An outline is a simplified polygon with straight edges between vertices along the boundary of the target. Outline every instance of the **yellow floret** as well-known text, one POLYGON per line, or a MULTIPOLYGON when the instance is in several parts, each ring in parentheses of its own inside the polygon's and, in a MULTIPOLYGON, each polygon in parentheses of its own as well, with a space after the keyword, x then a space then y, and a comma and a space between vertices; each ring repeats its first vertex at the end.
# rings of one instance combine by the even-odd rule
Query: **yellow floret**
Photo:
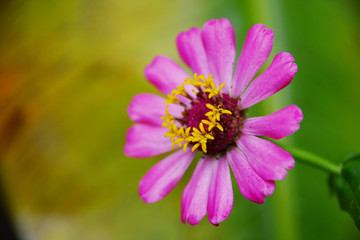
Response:
MULTIPOLYGON (((195 86, 199 92, 205 93, 203 92, 209 93, 208 98, 217 97, 225 84, 223 82, 217 89, 211 74, 207 78, 203 75, 199 75, 195 73, 192 80, 190 77, 185 79, 181 86, 177 86, 169 95, 168 93, 165 103, 167 105, 165 109, 166 116, 160 118, 164 120, 162 126, 167 128, 170 130, 163 136, 169 137, 172 142, 172 148, 174 148, 176 144, 185 151, 187 147, 190 143, 194 143, 191 151, 195 151, 199 146, 206 154, 207 150, 207 140, 214 140, 211 130, 215 127, 224 132, 224 130, 220 123, 220 116, 223 114, 232 114, 232 112, 226 109, 224 109, 219 105, 216 107, 210 104, 205 105, 211 110, 205 114, 209 120, 202 120, 198 128, 194 127, 192 128, 188 127, 185 131, 183 127, 178 128, 174 122, 175 119, 168 110, 169 105, 174 103, 181 104, 177 96, 180 95, 191 98, 185 89, 185 84, 189 84, 195 86), (208 125, 207 130, 204 126, 204 124, 208 125)), ((192 91, 197 94, 195 90, 192 91)))

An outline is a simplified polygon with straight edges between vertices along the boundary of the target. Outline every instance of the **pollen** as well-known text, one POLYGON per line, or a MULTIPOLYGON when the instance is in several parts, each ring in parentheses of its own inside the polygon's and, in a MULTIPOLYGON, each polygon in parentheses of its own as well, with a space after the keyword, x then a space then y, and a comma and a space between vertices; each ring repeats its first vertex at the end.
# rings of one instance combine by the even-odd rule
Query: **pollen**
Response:
POLYGON ((162 126, 169 130, 163 135, 170 138, 173 148, 177 145, 186 151, 188 146, 192 146, 190 150, 194 151, 200 148, 203 152, 212 154, 223 149, 228 145, 233 143, 235 138, 239 134, 238 125, 242 116, 242 112, 237 108, 236 99, 232 99, 226 94, 220 94, 225 83, 223 83, 217 88, 211 74, 207 78, 203 75, 199 75, 195 73, 192 78, 186 78, 181 85, 176 87, 171 93, 167 95, 165 113, 166 116, 160 117, 163 121, 162 126), (178 104, 184 107, 182 114, 182 118, 172 116, 169 110, 169 104, 178 104), (185 85, 191 85, 197 89, 191 91, 195 94, 190 94, 185 90, 185 85), (189 99, 191 104, 186 104, 177 97, 180 95, 189 99))

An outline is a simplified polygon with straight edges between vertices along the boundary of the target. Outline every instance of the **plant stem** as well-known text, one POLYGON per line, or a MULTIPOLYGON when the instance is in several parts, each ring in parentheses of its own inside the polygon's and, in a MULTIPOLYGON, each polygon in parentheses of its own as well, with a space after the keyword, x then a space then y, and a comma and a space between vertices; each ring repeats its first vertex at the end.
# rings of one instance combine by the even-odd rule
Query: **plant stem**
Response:
POLYGON ((341 166, 337 165, 326 159, 322 157, 312 153, 299 148, 291 147, 290 147, 278 142, 275 143, 280 146, 291 154, 297 159, 305 163, 318 168, 325 171, 339 175, 341 174, 341 166))

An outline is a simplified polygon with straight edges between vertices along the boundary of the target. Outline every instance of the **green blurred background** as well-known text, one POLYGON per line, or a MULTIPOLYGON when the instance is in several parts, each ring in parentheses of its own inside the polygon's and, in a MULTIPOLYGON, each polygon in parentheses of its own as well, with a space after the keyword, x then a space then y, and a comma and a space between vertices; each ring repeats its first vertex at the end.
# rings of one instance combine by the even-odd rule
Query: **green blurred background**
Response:
POLYGON ((182 0, 172 1, 161 0, 103 1, 88 0, 36 1, 5 1, 0 1, 0 147, 1 180, 12 218, 22 239, 84 239, 88 240, 107 239, 290 239, 360 239, 360 235, 350 217, 339 209, 337 199, 332 196, 327 186, 327 174, 299 162, 284 181, 278 182, 274 195, 270 196, 262 206, 246 200, 240 193, 234 180, 235 203, 230 217, 218 227, 213 226, 205 219, 197 226, 183 225, 180 220, 180 202, 182 190, 191 176, 194 163, 179 184, 166 198, 156 204, 146 204, 138 197, 137 186, 143 174, 162 157, 151 159, 133 159, 125 157, 122 151, 126 129, 132 124, 126 114, 126 107, 135 93, 157 91, 144 79, 143 70, 156 54, 165 54, 180 62, 175 45, 175 39, 178 33, 194 26, 200 27, 211 18, 227 18, 234 24, 239 53, 248 30, 253 24, 262 23, 275 31, 274 47, 271 58, 278 52, 287 51, 293 54, 299 69, 290 87, 251 109, 250 115, 264 115, 291 104, 296 104, 302 108, 305 117, 300 130, 287 140, 288 144, 304 148, 336 162, 349 151, 360 150, 359 104, 360 31, 360 5, 358 0, 337 0, 267 1, 263 0, 231 1, 182 0))

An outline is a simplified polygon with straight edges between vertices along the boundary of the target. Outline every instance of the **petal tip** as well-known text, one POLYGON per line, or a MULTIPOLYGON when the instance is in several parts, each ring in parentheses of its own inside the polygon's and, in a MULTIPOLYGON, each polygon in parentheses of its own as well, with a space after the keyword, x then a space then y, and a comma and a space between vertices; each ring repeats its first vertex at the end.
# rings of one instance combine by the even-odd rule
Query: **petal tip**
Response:
POLYGON ((262 205, 265 201, 266 197, 265 199, 265 195, 264 197, 260 199, 250 200, 257 204, 262 205))
POLYGON ((293 104, 294 108, 294 118, 296 122, 300 123, 303 119, 303 115, 302 111, 298 106, 294 105, 293 104))
POLYGON ((148 203, 150 203, 157 202, 152 199, 151 200, 147 194, 149 189, 148 188, 147 186, 146 188, 146 183, 144 183, 143 178, 142 178, 139 183, 138 192, 139 195, 143 202, 148 203))
POLYGON ((140 192, 139 190, 139 195, 143 202, 147 203, 148 204, 156 202, 156 201, 150 199, 144 194, 146 193, 140 193, 140 192))
POLYGON ((126 111, 129 118, 134 122, 136 122, 137 118, 134 113, 134 100, 135 96, 131 101, 127 107, 126 111))
POLYGON ((155 56, 151 62, 151 63, 147 65, 144 69, 144 74, 147 80, 152 83, 153 79, 153 70, 155 66, 156 66, 158 62, 161 58, 163 56, 157 55, 159 56, 155 56))
POLYGON ((294 168, 295 166, 295 161, 293 157, 292 158, 292 154, 291 156, 290 154, 291 158, 288 162, 288 164, 285 168, 286 170, 290 170, 294 168))
POLYGON ((272 195, 274 193, 276 185, 274 181, 267 181, 266 190, 264 192, 265 195, 268 196, 272 195))
POLYGON ((282 62, 294 62, 294 57, 292 56, 293 55, 287 52, 281 52, 276 55, 282 59, 286 59, 282 62))
POLYGON ((186 31, 183 31, 178 34, 176 38, 176 43, 178 46, 183 43, 183 41, 195 34, 198 34, 202 31, 197 27, 192 27, 186 31))
POLYGON ((130 144, 133 140, 134 130, 135 132, 134 128, 134 125, 132 126, 127 130, 125 138, 125 144, 123 148, 123 151, 125 155, 129 157, 133 157, 131 146, 131 144, 130 144))
POLYGON ((208 27, 213 27, 217 25, 221 25, 220 26, 225 28, 229 27, 233 28, 232 23, 226 18, 222 18, 220 19, 212 19, 204 23, 204 24, 202 28, 202 30, 206 29, 208 27))
MULTIPOLYGON (((215 221, 214 221, 211 219, 209 219, 209 222, 216 227, 218 227, 219 226, 219 222, 215 221)), ((221 221, 220 220, 220 222, 221 222, 221 221)))
POLYGON ((241 194, 247 199, 250 200, 250 201, 260 205, 264 203, 265 201, 265 193, 258 194, 254 195, 256 194, 250 194, 242 191, 242 189, 240 189, 241 194))
POLYGON ((223 212, 223 213, 217 215, 213 215, 211 216, 208 212, 208 218, 209 222, 215 226, 219 226, 219 223, 222 222, 227 219, 231 212, 232 206, 231 209, 223 212))
POLYGON ((217 24, 215 23, 219 20, 217 19, 210 19, 210 20, 204 23, 203 28, 207 26, 211 26, 215 24, 217 24))
POLYGON ((262 24, 263 23, 259 23, 254 25, 249 29, 251 30, 257 28, 257 29, 261 29, 266 28, 266 25, 262 24))
POLYGON ((188 219, 188 221, 187 221, 189 225, 194 226, 198 224, 203 219, 198 219, 195 217, 190 216, 188 219))
POLYGON ((252 33, 258 35, 262 35, 261 39, 262 38, 265 37, 269 37, 273 38, 274 36, 274 31, 272 29, 266 28, 266 25, 262 24, 255 24, 249 29, 249 33, 252 33))
POLYGON ((298 70, 298 67, 296 63, 292 62, 290 65, 290 72, 292 76, 294 76, 298 70))
POLYGON ((220 18, 222 19, 218 19, 218 22, 222 24, 232 25, 231 24, 230 20, 226 19, 228 18, 220 18))

